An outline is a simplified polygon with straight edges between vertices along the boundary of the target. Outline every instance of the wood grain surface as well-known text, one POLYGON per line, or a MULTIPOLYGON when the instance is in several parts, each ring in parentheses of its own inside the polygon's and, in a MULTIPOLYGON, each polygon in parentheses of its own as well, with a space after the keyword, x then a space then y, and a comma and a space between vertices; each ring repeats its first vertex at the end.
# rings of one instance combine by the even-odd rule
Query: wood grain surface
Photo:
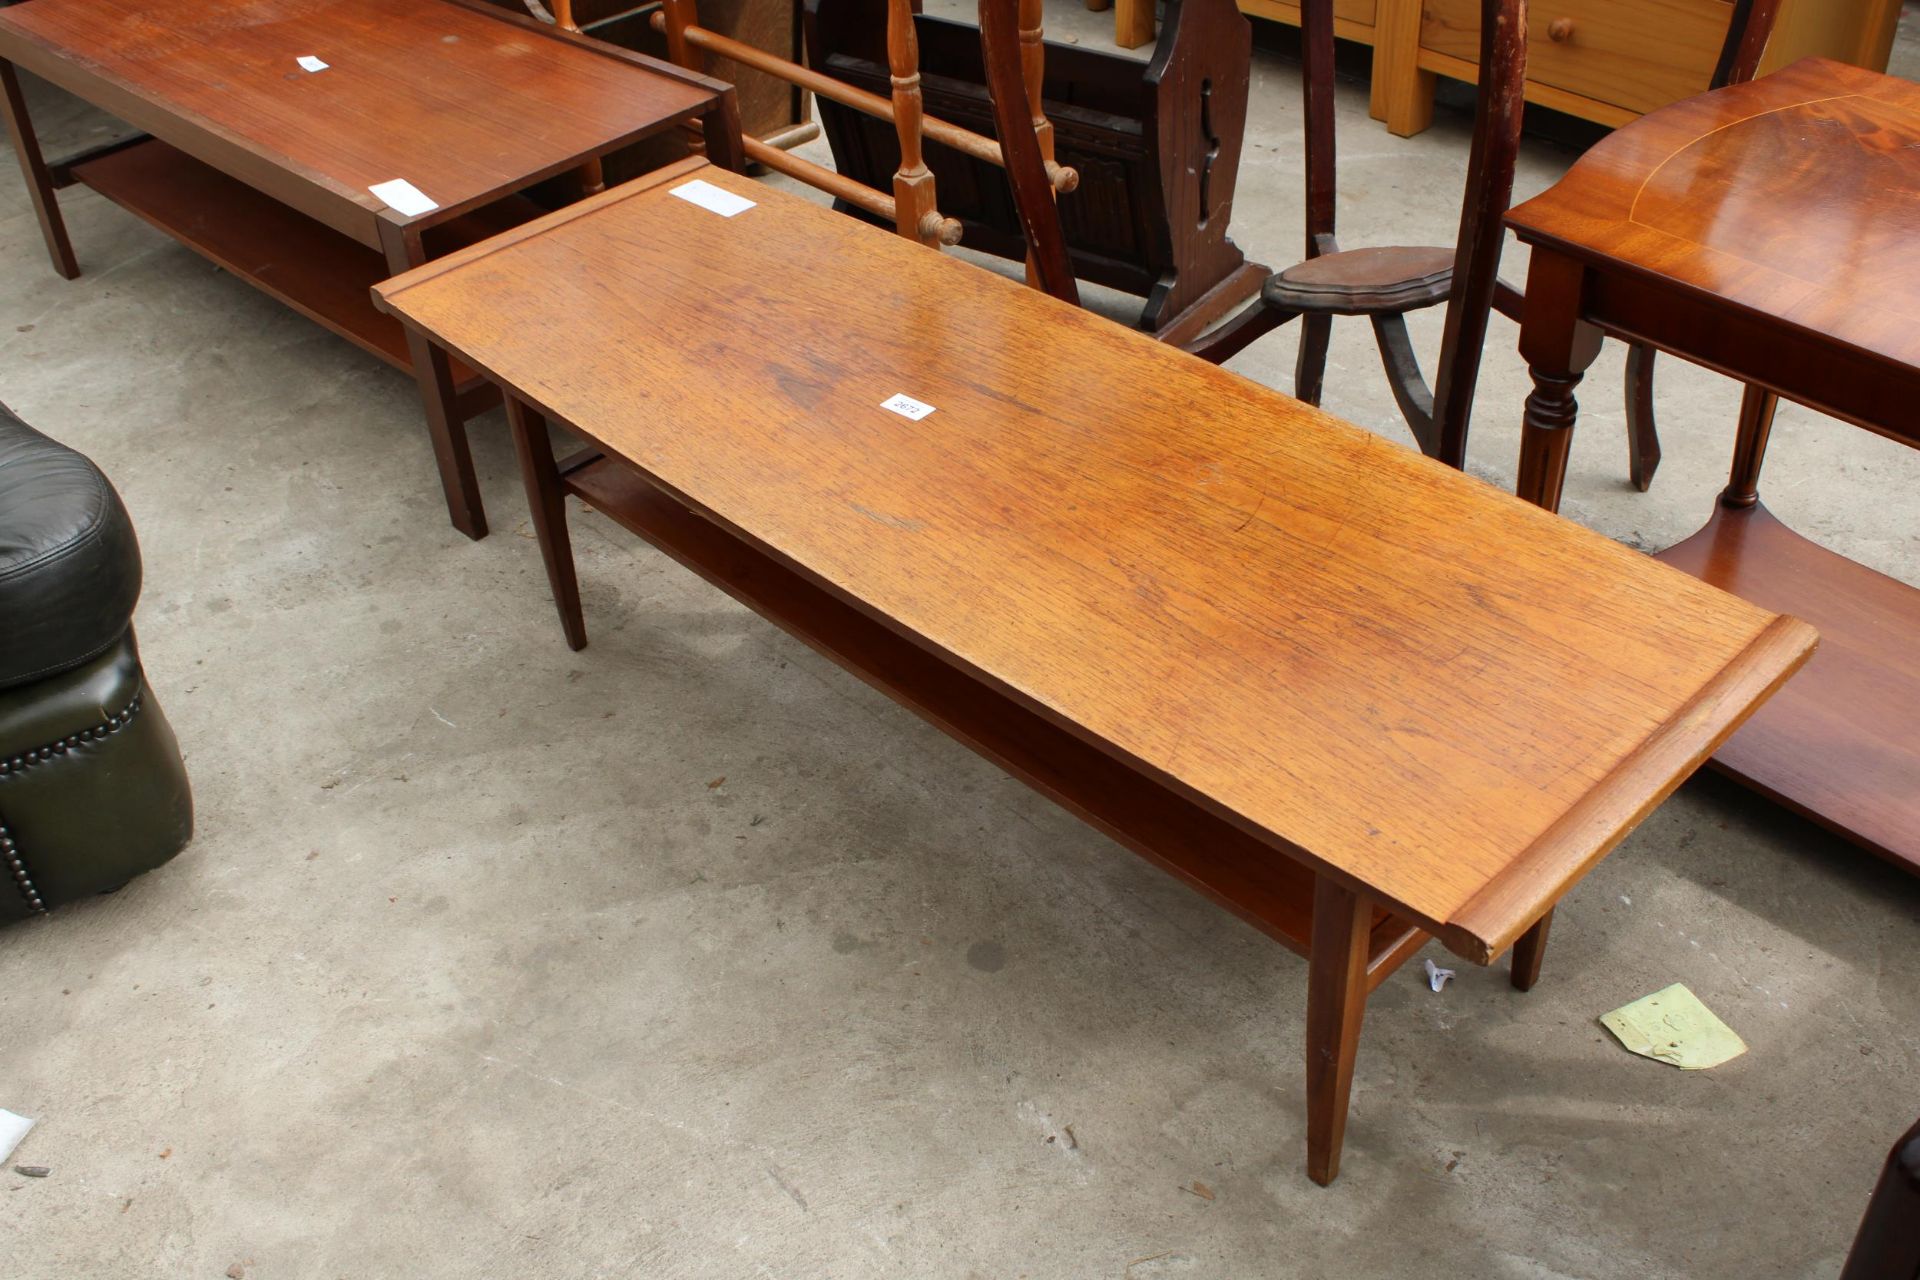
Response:
POLYGON ((1713 519, 1701 531, 1659 555, 1662 560, 1766 607, 1790 610, 1818 621, 1824 644, 1804 671, 1723 746, 1713 762, 1723 771, 1911 871, 1920 872, 1920 763, 1913 732, 1916 707, 1920 707, 1920 657, 1911 640, 1920 629, 1920 592, 1803 538, 1757 503, 1740 509, 1716 504, 1713 519))
MULTIPOLYGON (((1733 7, 1724 0, 1547 0, 1529 5, 1528 81, 1601 101, 1634 113, 1650 111, 1702 90, 1709 83, 1733 7)), ((1479 0, 1425 0, 1421 7, 1421 49, 1477 63, 1480 39, 1479 0)))
POLYGON ((1890 365, 1920 368, 1920 257, 1912 253, 1920 225, 1920 85, 1830 61, 1808 58, 1774 75, 1665 107, 1595 145, 1553 188, 1510 211, 1508 222, 1525 242, 1549 245, 1583 262, 1604 260, 1796 329, 1823 347, 1845 346, 1890 365))
POLYGON ((687 167, 604 194, 379 286, 382 304, 633 466, 681 501, 930 652, 1158 782, 1483 961, 1504 950, 1808 655, 1812 632, 1286 397, 1015 283, 718 169, 687 167), (735 218, 720 217, 669 192, 692 174, 757 202, 735 218), (936 407, 917 422, 880 407, 899 392, 936 407))
POLYGON ((0 57, 9 58, 239 177, 253 177, 235 153, 248 153, 264 168, 288 170, 371 213, 386 208, 368 186, 405 178, 446 210, 464 207, 610 148, 610 140, 643 135, 706 109, 715 91, 619 58, 444 0, 36 0, 0 10, 0 57), (295 63, 304 54, 328 62, 328 69, 310 74, 295 63))

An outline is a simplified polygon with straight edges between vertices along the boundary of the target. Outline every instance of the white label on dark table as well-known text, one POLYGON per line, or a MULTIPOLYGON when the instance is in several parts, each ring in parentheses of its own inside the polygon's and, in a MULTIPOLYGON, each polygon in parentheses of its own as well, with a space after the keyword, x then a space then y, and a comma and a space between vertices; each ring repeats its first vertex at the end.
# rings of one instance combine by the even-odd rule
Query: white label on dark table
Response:
POLYGON ((329 64, 314 55, 301 55, 296 60, 299 66, 304 70, 311 73, 328 69, 329 64))
POLYGON ((397 212, 405 216, 417 216, 439 208, 438 204, 405 179, 397 179, 370 186, 369 191, 397 212))
POLYGON ((920 420, 935 412, 935 407, 916 400, 901 392, 882 402, 881 408, 915 421, 920 420))
POLYGON ((732 217, 755 206, 755 202, 703 180, 695 179, 671 189, 670 194, 725 217, 732 217))

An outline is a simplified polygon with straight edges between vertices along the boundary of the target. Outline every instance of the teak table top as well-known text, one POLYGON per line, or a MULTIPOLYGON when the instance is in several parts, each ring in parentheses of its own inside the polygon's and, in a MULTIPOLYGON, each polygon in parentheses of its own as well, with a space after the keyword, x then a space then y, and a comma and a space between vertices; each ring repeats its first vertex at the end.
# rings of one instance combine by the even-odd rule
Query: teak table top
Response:
POLYGON ((656 132, 665 118, 696 115, 713 101, 718 86, 651 60, 615 57, 451 0, 32 0, 0 11, 0 54, 365 243, 374 244, 371 219, 386 207, 368 187, 404 178, 441 206, 429 219, 448 217, 609 147, 609 141, 656 132), (273 170, 291 173, 317 189, 317 199, 274 183, 273 170), (308 54, 329 65, 309 74, 295 60, 308 54))
POLYGON ((1920 85, 1825 59, 1806 59, 1770 76, 1666 106, 1596 144, 1549 190, 1509 211, 1508 223, 1525 242, 1551 245, 1575 258, 1625 265, 1802 332, 1825 344, 1842 344, 1892 366, 1920 366, 1920 221, 1920 85))
POLYGON ((1742 601, 1289 398, 1010 281, 717 168, 688 166, 619 188, 376 287, 385 305, 550 415, 582 430, 688 504, 912 640, 1315 869, 1363 890, 1479 961, 1505 950, 1812 650, 1812 629, 1742 601), (758 202, 730 219, 669 194, 692 175, 758 202), (881 407, 901 392, 936 409, 917 422, 881 407))

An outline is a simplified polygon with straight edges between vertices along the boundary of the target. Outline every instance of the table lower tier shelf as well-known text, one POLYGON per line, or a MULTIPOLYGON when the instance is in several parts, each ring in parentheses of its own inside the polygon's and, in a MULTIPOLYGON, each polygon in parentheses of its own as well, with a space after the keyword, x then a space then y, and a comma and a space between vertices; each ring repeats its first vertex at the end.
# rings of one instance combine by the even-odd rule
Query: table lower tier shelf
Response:
POLYGON ((1759 505, 1743 509, 1719 507, 1704 529, 1656 557, 1767 609, 1798 616, 1819 630, 1821 643, 1811 659, 1718 751, 1712 763, 1728 775, 1915 874, 1920 874, 1920 649, 1920 591, 1847 559, 1801 536, 1759 505))
MULTIPOLYGON (((956 669, 654 488, 629 467, 592 453, 561 464, 569 492, 1084 820, 1209 896, 1303 956, 1310 946, 1314 873, 1155 780, 1146 778, 966 672, 956 669)), ((1419 949, 1430 935, 1377 909, 1369 941, 1368 990, 1372 990, 1419 949)))
MULTIPOLYGON (((403 326, 373 307, 369 289, 392 275, 382 254, 292 209, 163 142, 150 139, 73 165, 72 177, 238 277, 398 369, 413 372, 403 326)), ((543 211, 516 198, 441 227, 437 253, 481 240, 543 211)), ((455 358, 452 365, 459 410, 464 419, 498 401, 497 389, 455 358)))

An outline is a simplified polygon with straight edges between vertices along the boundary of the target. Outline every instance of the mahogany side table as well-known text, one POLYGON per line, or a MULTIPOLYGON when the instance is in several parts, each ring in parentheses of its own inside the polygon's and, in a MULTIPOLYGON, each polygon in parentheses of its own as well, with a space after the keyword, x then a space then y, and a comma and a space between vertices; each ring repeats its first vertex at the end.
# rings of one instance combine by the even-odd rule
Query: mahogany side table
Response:
POLYGON ((1920 85, 1830 61, 1808 58, 1768 77, 1673 104, 1619 130, 1590 150, 1555 187, 1509 212, 1508 224, 1533 249, 1520 344, 1535 386, 1527 400, 1518 493, 1550 510, 1558 507, 1576 412, 1573 392, 1605 333, 1645 343, 1748 383, 1730 481, 1706 527, 1658 557, 1768 608, 1794 613, 1819 626, 1824 644, 1805 672, 1718 752, 1713 763, 1729 775, 1909 870, 1920 873, 1920 680, 1920 591, 1848 560, 1793 532, 1759 504, 1758 481, 1777 397, 1785 397, 1912 447, 1920 443, 1920 85))

